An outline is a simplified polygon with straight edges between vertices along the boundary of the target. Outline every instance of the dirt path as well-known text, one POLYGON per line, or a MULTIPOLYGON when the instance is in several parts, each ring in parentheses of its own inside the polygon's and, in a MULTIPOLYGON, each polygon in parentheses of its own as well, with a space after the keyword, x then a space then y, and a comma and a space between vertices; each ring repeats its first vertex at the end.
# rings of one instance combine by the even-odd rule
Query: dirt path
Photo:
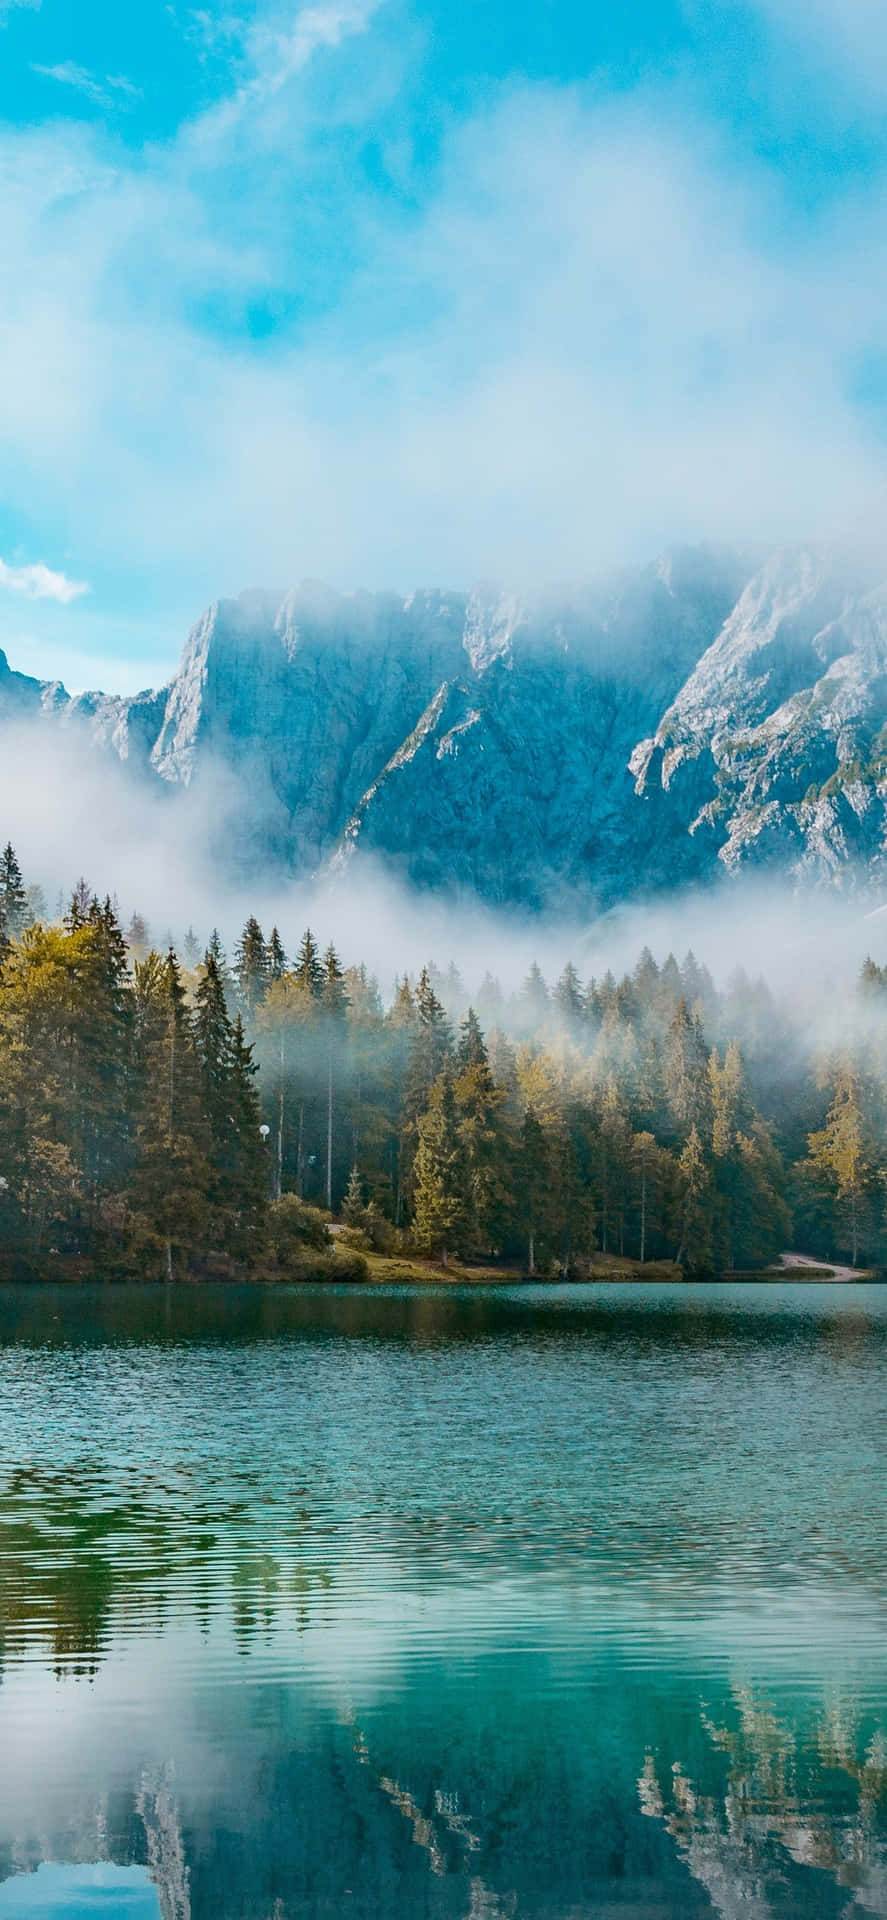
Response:
POLYGON ((864 1275, 862 1270, 857 1270, 845 1265, 837 1265, 795 1252, 783 1252, 780 1257, 780 1264, 784 1269, 799 1268, 822 1268, 830 1280, 837 1282, 851 1282, 862 1279, 864 1275))

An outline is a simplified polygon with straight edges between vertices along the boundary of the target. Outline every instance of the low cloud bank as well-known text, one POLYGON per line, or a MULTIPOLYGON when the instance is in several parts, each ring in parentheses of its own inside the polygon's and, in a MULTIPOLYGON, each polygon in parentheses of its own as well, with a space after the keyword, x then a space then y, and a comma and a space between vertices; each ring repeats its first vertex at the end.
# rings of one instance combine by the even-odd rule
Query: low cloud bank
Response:
POLYGON ((250 880, 238 869, 240 830, 251 801, 227 771, 188 791, 138 779, 125 765, 97 753, 76 730, 35 721, 5 728, 0 738, 0 840, 14 842, 27 882, 41 885, 51 915, 82 874, 96 893, 115 896, 125 924, 135 911, 146 918, 155 944, 181 940, 191 926, 202 945, 215 925, 232 945, 248 914, 256 913, 267 933, 275 923, 289 952, 309 923, 324 942, 332 938, 346 964, 365 960, 387 995, 396 969, 418 970, 431 956, 443 967, 454 961, 473 992, 489 970, 508 992, 518 988, 534 960, 552 982, 571 959, 583 978, 631 969, 645 944, 661 959, 672 950, 680 959, 690 948, 723 985, 738 966, 797 996, 809 991, 827 1005, 829 986, 853 979, 868 952, 880 961, 887 943, 887 909, 861 889, 794 891, 786 879, 745 876, 717 881, 707 889, 632 900, 602 915, 578 897, 550 916, 488 906, 476 899, 415 892, 371 858, 358 859, 344 875, 317 880, 259 872, 250 880))

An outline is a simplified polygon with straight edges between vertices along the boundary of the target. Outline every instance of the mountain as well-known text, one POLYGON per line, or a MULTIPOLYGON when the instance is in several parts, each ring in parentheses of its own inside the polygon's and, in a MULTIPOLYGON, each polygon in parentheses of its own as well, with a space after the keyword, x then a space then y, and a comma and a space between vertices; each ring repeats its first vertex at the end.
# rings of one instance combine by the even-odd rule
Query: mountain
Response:
POLYGON ((23 716, 79 731, 92 752, 117 756, 137 779, 205 790, 217 803, 219 844, 244 871, 342 872, 368 852, 416 884, 540 908, 579 888, 600 905, 754 863, 844 880, 861 861, 874 878, 882 869, 887 795, 887 587, 819 553, 779 553, 754 572, 747 557, 691 549, 574 591, 520 598, 495 592, 338 595, 312 582, 288 593, 250 592, 214 604, 194 627, 171 685, 132 699, 81 694, 15 674, 0 653, 0 723, 23 716))

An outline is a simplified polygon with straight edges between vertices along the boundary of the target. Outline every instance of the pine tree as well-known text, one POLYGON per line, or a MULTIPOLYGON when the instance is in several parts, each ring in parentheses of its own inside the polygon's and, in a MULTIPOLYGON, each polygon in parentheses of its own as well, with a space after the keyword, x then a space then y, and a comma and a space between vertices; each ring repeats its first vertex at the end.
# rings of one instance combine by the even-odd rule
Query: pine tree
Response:
POLYGON ((27 897, 19 864, 12 843, 8 841, 0 859, 0 932, 6 940, 19 938, 24 930, 27 920, 27 897))
POLYGON ((204 1111, 201 1070, 192 1036, 178 964, 172 950, 163 960, 155 952, 136 964, 135 979, 138 1082, 136 1155, 132 1197, 149 1239, 162 1247, 165 1277, 172 1281, 178 1268, 187 1267, 204 1248, 209 1209, 211 1138, 204 1111))
POLYGON ((676 1256, 677 1264, 685 1266, 689 1272, 710 1270, 713 1258, 712 1231, 712 1182, 699 1132, 693 1124, 679 1160, 680 1188, 680 1242, 676 1256))
POLYGON ((64 924, 69 932, 75 932, 87 922, 92 897, 86 878, 81 875, 72 892, 65 917, 64 924))
POLYGON ((671 1019, 666 1037, 663 1059, 663 1078, 667 1103, 677 1135, 685 1137, 691 1127, 703 1127, 705 1114, 708 1052, 698 1017, 690 1013, 685 1000, 681 997, 671 1019))
POLYGON ((222 987, 229 1018, 233 1018, 236 1011, 237 988, 228 963, 227 955, 218 930, 215 926, 211 932, 205 953, 204 962, 211 956, 215 964, 222 987))
POLYGON ((465 1186, 466 1172, 458 1125, 452 1075, 448 1062, 432 1087, 428 1108, 419 1121, 415 1168, 414 1212, 416 1237, 420 1245, 440 1253, 443 1264, 447 1264, 449 1251, 459 1246, 466 1224, 465 1186))
POLYGON ((523 1120, 517 1187, 527 1248, 527 1270, 530 1276, 535 1276, 538 1250, 548 1221, 551 1193, 548 1142, 545 1130, 536 1114, 528 1107, 523 1120))
POLYGON ((295 978, 307 993, 319 1000, 323 994, 325 974, 318 947, 310 928, 306 928, 302 938, 294 966, 292 970, 295 978))
POLYGON ((284 948, 277 927, 273 926, 266 950, 266 976, 269 981, 275 981, 281 979, 287 968, 287 960, 284 948))
POLYGON ((520 998, 520 1009, 521 1023, 527 1032, 537 1032, 546 1022, 550 1009, 550 997, 548 987, 538 965, 534 960, 524 983, 520 998))
POLYGON ((837 1211, 846 1223, 852 1265, 856 1264, 864 1234, 871 1229, 872 1198, 882 1176, 884 1153, 871 1122, 870 1097, 861 1077, 849 1059, 838 1063, 833 1076, 833 1090, 824 1128, 809 1136, 809 1158, 812 1164, 829 1183, 833 1191, 837 1211))
POLYGON ((342 1216, 347 1225, 353 1229, 358 1229, 362 1226, 365 1210, 365 1202, 362 1182, 356 1165, 352 1167, 342 1210, 342 1216))
POLYGON ((456 1054, 457 1069, 460 1071, 479 1066, 486 1068, 488 1064, 488 1057, 483 1035, 476 1015, 473 1008, 469 1007, 461 1028, 456 1054))
POLYGON ((327 1068, 327 1126, 325 1174, 325 1196, 327 1209, 332 1211, 333 1183, 333 1134, 335 1069, 340 1056, 348 1003, 343 971, 334 947, 330 944, 324 957, 323 968, 323 983, 321 996, 326 1034, 327 1068))
POLYGON ((235 951, 235 965, 234 970, 240 1007, 249 1020, 253 1019, 264 998, 268 983, 268 956, 261 927, 255 916, 249 916, 235 951))
POLYGON ((146 957, 151 944, 149 927, 144 917, 139 912, 133 912, 126 934, 127 945, 137 958, 142 959, 146 957))
POLYGON ((507 1226, 511 1197, 507 1166, 507 1146, 502 1120, 502 1109, 506 1095, 494 1085, 484 1040, 473 1009, 469 1009, 461 1031, 456 1061, 454 1091, 459 1137, 464 1159, 466 1225, 476 1244, 486 1251, 501 1243, 507 1226))
POLYGON ((578 974, 573 963, 568 963, 555 987, 554 994, 554 1003, 561 1021, 569 1031, 581 1025, 585 1010, 585 1005, 578 974))
POLYGON ((231 1073, 232 1128, 232 1156, 228 1172, 229 1246, 234 1257, 253 1265, 264 1251, 269 1185, 268 1151, 260 1132, 260 1105, 255 1085, 256 1065, 253 1058, 253 1048, 245 1040, 242 1021, 238 1014, 234 1024, 231 1073))

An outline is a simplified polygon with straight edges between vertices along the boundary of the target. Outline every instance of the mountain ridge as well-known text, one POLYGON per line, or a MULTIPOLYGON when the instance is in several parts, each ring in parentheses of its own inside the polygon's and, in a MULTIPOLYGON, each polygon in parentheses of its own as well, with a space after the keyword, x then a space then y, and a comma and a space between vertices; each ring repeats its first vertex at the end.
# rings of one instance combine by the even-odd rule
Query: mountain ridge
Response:
POLYGON ((129 698, 92 692, 77 695, 17 673, 0 652, 0 725, 26 717, 76 730, 90 753, 112 755, 140 779, 172 790, 219 782, 219 835, 234 832, 243 870, 342 873, 368 852, 414 884, 538 909, 577 889, 601 905, 756 865, 846 885, 881 881, 887 835, 887 586, 817 549, 782 550, 751 569, 747 555, 690 548, 570 591, 518 595, 489 588, 342 595, 312 580, 287 591, 254 590, 212 604, 193 626, 170 684, 129 698))

